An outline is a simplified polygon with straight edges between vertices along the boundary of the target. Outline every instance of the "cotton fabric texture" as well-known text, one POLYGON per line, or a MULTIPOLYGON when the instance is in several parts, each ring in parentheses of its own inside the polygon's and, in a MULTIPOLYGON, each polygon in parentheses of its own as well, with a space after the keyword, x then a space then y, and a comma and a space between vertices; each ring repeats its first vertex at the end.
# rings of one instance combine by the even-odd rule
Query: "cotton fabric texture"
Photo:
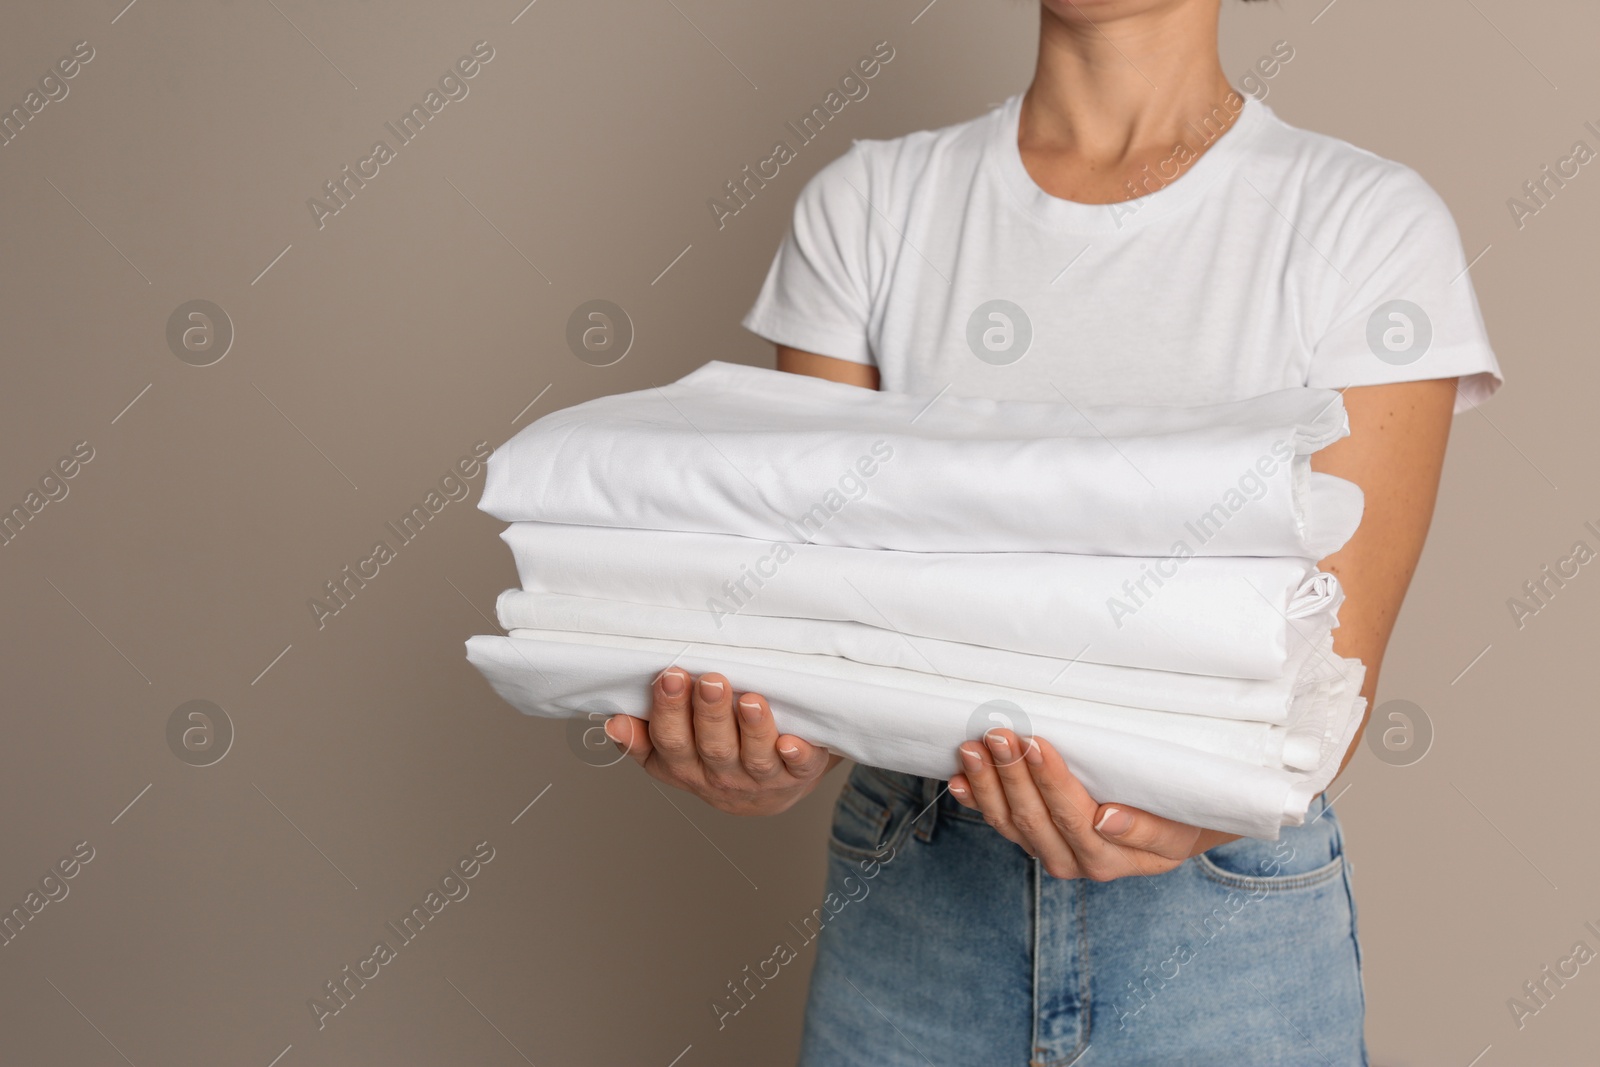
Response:
POLYGON ((1353 484, 1309 471, 1308 456, 1349 432, 1337 392, 1300 388, 1215 406, 1078 408, 1054 403, 898 396, 716 361, 664 388, 603 398, 539 419, 490 456, 483 508, 503 518, 522 586, 497 605, 509 635, 473 637, 467 653, 504 699, 526 713, 572 717, 623 712, 648 718, 651 680, 667 665, 726 674, 739 690, 764 694, 780 728, 871 766, 941 779, 957 771, 957 746, 1000 722, 1056 744, 1092 794, 1196 825, 1268 839, 1303 820, 1308 803, 1331 779, 1361 720, 1363 665, 1332 654, 1330 634, 1342 595, 1334 576, 1318 572, 1310 553, 1335 551, 1360 520, 1361 493, 1353 484), (1246 706, 1208 714, 1207 703, 1236 693, 1246 706))
POLYGON ((740 535, 856 548, 981 552, 1036 551, 1110 555, 1253 555, 1323 557, 1347 540, 1361 518, 1361 493, 1352 483, 1310 470, 1309 455, 1349 433, 1341 397, 1333 390, 1293 388, 1219 405, 1079 407, 1067 402, 893 395, 811 377, 713 361, 670 385, 593 400, 540 418, 497 449, 488 466, 480 508, 508 522, 532 521, 740 535))
POLYGON ((1286 727, 1097 704, 824 656, 557 631, 520 630, 508 636, 475 636, 467 642, 468 657, 504 700, 525 713, 559 717, 602 716, 621 712, 648 719, 651 681, 665 665, 675 664, 694 674, 720 670, 741 690, 766 696, 779 729, 869 765, 943 779, 958 771, 956 747, 995 725, 1008 723, 1025 735, 1042 737, 1058 747, 1089 792, 1187 823, 1271 840, 1281 825, 1302 822, 1310 800, 1329 783, 1359 723, 1361 663, 1337 657, 1317 661, 1325 672, 1317 691, 1303 699, 1298 719, 1286 727))
POLYGON ((505 630, 554 630, 651 638, 701 645, 724 644, 840 657, 856 661, 1103 703, 1282 725, 1288 721, 1295 697, 1316 682, 1316 659, 1332 656, 1332 639, 1324 620, 1293 620, 1292 649, 1282 673, 1268 679, 1246 679, 1099 664, 1082 659, 1062 659, 961 642, 926 638, 858 622, 738 614, 720 618, 701 610, 512 589, 504 591, 497 600, 498 621, 505 630))
POLYGON ((1333 626, 1342 595, 1336 580, 1306 560, 1289 557, 1199 557, 1166 561, 1139 557, 990 552, 920 553, 757 541, 744 537, 516 522, 501 534, 512 549, 523 589, 693 610, 706 617, 696 637, 722 644, 740 644, 725 635, 737 617, 754 616, 861 623, 900 633, 1067 660, 1242 678, 1271 679, 1283 675, 1298 627, 1314 640, 1333 626), (1171 573, 1160 585, 1145 576, 1171 573))

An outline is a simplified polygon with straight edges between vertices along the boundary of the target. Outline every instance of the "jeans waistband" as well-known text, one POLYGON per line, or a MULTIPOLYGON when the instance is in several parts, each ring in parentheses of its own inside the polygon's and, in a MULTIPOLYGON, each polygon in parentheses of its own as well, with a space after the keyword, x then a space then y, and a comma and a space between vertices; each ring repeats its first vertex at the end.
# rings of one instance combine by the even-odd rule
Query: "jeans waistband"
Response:
MULTIPOLYGON (((857 765, 880 785, 914 804, 919 813, 917 835, 927 840, 941 816, 977 822, 984 822, 983 814, 962 805, 948 793, 948 780, 930 778, 863 765, 857 765)), ((1315 795, 1310 801, 1305 819, 1308 824, 1332 808, 1324 790, 1315 795)))
POLYGON ((870 776, 874 784, 897 797, 911 808, 915 815, 914 835, 924 841, 930 841, 940 819, 952 818, 971 822, 984 823, 984 817, 980 812, 964 807, 948 792, 948 780, 925 777, 858 764, 859 772, 870 776))

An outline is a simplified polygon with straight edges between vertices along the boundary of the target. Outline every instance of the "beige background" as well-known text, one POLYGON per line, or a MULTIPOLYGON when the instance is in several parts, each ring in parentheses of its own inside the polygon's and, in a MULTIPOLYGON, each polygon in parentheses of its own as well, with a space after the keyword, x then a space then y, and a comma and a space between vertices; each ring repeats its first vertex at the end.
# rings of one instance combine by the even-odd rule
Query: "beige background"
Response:
MULTIPOLYGON (((0 11, 0 103, 9 108, 80 39, 96 56, 0 155, 0 504, 18 503, 57 459, 87 440, 95 457, 0 555, 6 740, 0 746, 0 902, 10 908, 79 840, 94 858, 0 955, 0 1061, 22 1064, 633 1064, 777 1065, 793 1058, 810 952, 719 1034, 707 1002, 817 903, 833 782, 784 818, 742 821, 659 791, 631 766, 592 769, 569 752, 563 725, 523 719, 497 700, 462 656, 514 574, 493 519, 455 502, 320 631, 306 605, 480 440, 496 445, 531 418, 590 397, 669 381, 713 356, 767 364, 771 348, 739 328, 804 180, 857 136, 884 137, 970 118, 1027 83, 1036 28, 1034 5, 1000 0, 753 3, 722 0, 428 4, 59 0, 0 11), (319 1033, 305 1002, 479 840, 497 850, 470 890, 319 1033), (876 81, 721 233, 704 203, 880 39, 898 53, 876 81), (305 204, 480 39, 496 51, 469 89, 319 232, 305 204), (593 297, 622 304, 638 330, 628 358, 601 370, 577 361, 563 343, 568 313, 593 297), (201 769, 178 760, 163 732, 174 709, 192 698, 219 703, 237 732, 225 759, 201 769), (215 366, 189 366, 166 347, 167 317, 192 298, 225 308, 237 338, 215 366)), ((1592 1056, 1600 973, 1586 967, 1519 1033, 1505 1002, 1600 923, 1600 864, 1590 843, 1597 739, 1592 667, 1600 566, 1587 567, 1519 631, 1505 602, 1600 521, 1593 437, 1595 264, 1600 173, 1583 172, 1519 231, 1505 202, 1600 119, 1599 12, 1584 2, 1227 2, 1223 58, 1237 79, 1281 38, 1296 49, 1267 96, 1281 116, 1415 166, 1456 211, 1492 335, 1511 384, 1488 408, 1458 419, 1434 532, 1393 643, 1382 697, 1414 700, 1435 726, 1433 749, 1415 766, 1389 766, 1364 749, 1339 787, 1359 895, 1373 1053, 1378 1064, 1568 1064, 1592 1056)))

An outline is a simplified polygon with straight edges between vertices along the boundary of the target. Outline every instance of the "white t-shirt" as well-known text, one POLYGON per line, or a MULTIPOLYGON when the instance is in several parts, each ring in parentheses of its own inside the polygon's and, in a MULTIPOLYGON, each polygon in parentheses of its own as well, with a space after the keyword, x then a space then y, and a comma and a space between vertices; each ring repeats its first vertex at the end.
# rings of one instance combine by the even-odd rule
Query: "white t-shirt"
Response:
POLYGON ((1330 388, 1460 376, 1457 411, 1476 406, 1503 381, 1487 339, 1455 223, 1442 199, 1415 171, 1337 139, 1289 126, 1253 96, 1187 171, 1140 197, 1111 205, 1082 204, 1046 194, 1028 175, 1017 147, 1020 92, 977 120, 888 140, 861 140, 809 180, 797 200, 792 225, 743 324, 766 340, 879 368, 885 391, 1104 404, 1200 404, 1235 400, 1299 384, 1330 388))

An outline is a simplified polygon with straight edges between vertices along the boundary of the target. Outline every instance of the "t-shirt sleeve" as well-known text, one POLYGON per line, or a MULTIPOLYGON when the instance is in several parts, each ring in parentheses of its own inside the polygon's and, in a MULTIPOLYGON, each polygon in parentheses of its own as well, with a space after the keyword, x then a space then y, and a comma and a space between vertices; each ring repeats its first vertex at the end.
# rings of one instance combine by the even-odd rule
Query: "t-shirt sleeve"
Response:
POLYGON ((871 208, 867 199, 871 194, 860 142, 814 175, 802 189, 795 204, 791 226, 775 256, 756 301, 741 322, 747 329, 773 342, 817 354, 870 365, 876 363, 867 334, 870 315, 867 245, 871 208))
POLYGON ((1391 162, 1389 168, 1362 198, 1338 240, 1339 251, 1329 259, 1338 267, 1337 290, 1328 326, 1314 346, 1306 384, 1331 388, 1457 377, 1456 413, 1478 406, 1504 383, 1486 332, 1454 219, 1441 197, 1414 170, 1391 162))

